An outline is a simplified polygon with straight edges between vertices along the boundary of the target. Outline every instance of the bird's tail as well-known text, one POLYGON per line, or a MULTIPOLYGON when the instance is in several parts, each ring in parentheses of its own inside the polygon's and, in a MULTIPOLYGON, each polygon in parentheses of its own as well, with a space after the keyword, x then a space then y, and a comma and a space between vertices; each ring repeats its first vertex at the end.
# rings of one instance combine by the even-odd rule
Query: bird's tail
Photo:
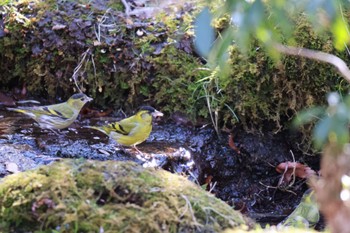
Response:
POLYGON ((108 135, 109 132, 105 129, 105 126, 84 126, 84 128, 88 128, 97 130, 107 135, 108 135))
POLYGON ((22 109, 16 108, 5 108, 10 111, 14 111, 26 114, 27 112, 27 111, 22 109))

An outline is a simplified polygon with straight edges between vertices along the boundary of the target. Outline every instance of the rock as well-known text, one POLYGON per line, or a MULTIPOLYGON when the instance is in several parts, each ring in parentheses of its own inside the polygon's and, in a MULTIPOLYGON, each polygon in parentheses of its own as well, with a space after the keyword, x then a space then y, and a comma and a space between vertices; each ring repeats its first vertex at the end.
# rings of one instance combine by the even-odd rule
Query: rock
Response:
POLYGON ((246 224, 247 220, 238 212, 224 202, 216 198, 185 178, 160 169, 145 168, 133 162, 124 162, 108 161, 102 162, 82 159, 76 160, 67 159, 37 169, 10 175, 1 180, 0 187, 0 231, 5 232, 17 232, 19 229, 24 232, 44 231, 77 232, 219 232, 228 228, 234 228, 246 224))
POLYGON ((32 169, 38 166, 38 163, 31 159, 27 157, 26 156, 25 154, 29 153, 33 149, 28 145, 27 145, 5 144, 0 144, 0 176, 2 176, 8 174, 8 172, 14 172, 14 168, 15 164, 17 167, 16 171, 24 171, 30 169, 32 169))

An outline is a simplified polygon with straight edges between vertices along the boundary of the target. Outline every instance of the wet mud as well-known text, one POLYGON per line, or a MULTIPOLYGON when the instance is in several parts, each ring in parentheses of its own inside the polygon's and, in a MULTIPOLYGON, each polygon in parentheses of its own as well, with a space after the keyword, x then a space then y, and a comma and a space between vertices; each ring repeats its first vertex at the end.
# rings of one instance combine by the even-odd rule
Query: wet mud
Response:
POLYGON ((0 109, 0 178, 17 171, 10 169, 9 163, 17 165, 18 171, 22 171, 50 163, 56 160, 67 158, 80 158, 96 160, 129 160, 134 161, 146 167, 158 167, 186 177, 214 194, 231 205, 236 209, 262 224, 277 224, 290 214, 298 204, 303 194, 307 189, 306 180, 297 178, 294 182, 287 185, 278 185, 282 175, 276 171, 275 167, 280 163, 288 161, 296 161, 306 164, 315 170, 319 169, 319 156, 304 155, 297 147, 296 141, 291 131, 278 134, 266 133, 264 135, 248 133, 241 129, 234 130, 234 147, 229 145, 229 135, 224 133, 219 138, 210 126, 195 128, 197 127, 180 126, 169 120, 156 123, 148 140, 137 147, 142 153, 132 148, 122 148, 102 133, 83 126, 99 123, 110 122, 117 119, 112 118, 104 119, 93 119, 81 118, 67 129, 53 132, 49 130, 42 130, 30 119, 20 114, 9 112, 4 109, 0 109))

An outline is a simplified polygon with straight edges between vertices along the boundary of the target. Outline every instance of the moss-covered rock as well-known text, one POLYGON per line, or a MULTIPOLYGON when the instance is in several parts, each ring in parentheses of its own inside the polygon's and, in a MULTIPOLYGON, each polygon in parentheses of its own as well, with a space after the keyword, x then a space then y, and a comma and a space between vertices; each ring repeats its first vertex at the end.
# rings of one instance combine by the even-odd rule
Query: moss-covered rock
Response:
POLYGON ((186 179, 162 170, 144 168, 132 162, 105 162, 78 160, 67 160, 33 170, 8 176, 0 181, 0 231, 5 232, 51 232, 55 230, 59 232, 211 232, 218 232, 224 229, 244 225, 246 221, 239 212, 234 211, 231 207, 186 179))
MULTIPOLYGON (((221 87, 225 92, 225 103, 230 105, 238 114, 239 118, 247 128, 255 128, 262 129, 265 122, 270 122, 267 128, 272 129, 276 131, 290 125, 288 123, 300 110, 317 105, 323 105, 326 101, 326 94, 332 91, 338 91, 345 94, 349 89, 349 84, 336 72, 335 68, 328 64, 309 59, 298 57, 282 55, 281 60, 277 62, 273 61, 260 46, 257 42, 251 46, 251 50, 246 54, 242 54, 235 45, 230 48, 230 74, 227 78, 220 80, 221 87)), ((295 39, 295 46, 307 48, 325 52, 336 55, 349 62, 349 59, 343 52, 336 51, 332 44, 332 39, 330 35, 319 35, 312 30, 310 23, 307 22, 306 17, 301 15, 296 19, 297 29, 294 33, 295 39)))
POLYGON ((79 89, 85 92, 94 98, 94 103, 102 107, 111 106, 118 108, 122 107, 127 111, 143 104, 147 98, 149 104, 165 107, 163 111, 170 111, 178 109, 185 110, 189 113, 196 113, 190 110, 197 100, 192 98, 192 93, 196 86, 195 82, 203 77, 204 72, 197 69, 203 64, 200 59, 194 55, 192 44, 192 22, 195 15, 190 13, 196 9, 193 5, 189 4, 184 7, 176 4, 177 11, 167 8, 161 9, 161 13, 155 14, 148 18, 144 18, 140 15, 127 16, 124 12, 121 2, 111 1, 101 1, 88 5, 74 1, 48 1, 44 3, 40 1, 19 1, 4 9, 6 13, 5 28, 0 35, 0 58, 3 62, 0 68, 0 84, 3 88, 24 87, 33 95, 66 98, 79 89), (24 19, 19 22, 17 15, 24 19), (178 101, 179 97, 187 101, 178 101))
MULTIPOLYGON (((257 42, 251 44, 248 54, 241 54, 235 44, 230 49, 230 68, 229 75, 224 77, 219 76, 217 70, 204 69, 206 63, 198 57, 193 48, 193 21, 200 7, 198 2, 178 5, 176 11, 170 10, 166 7, 160 8, 157 14, 145 18, 138 14, 124 15, 125 10, 120 1, 99 1, 90 5, 75 1, 17 1, 6 10, 3 33, 0 26, 0 58, 2 62, 0 69, 0 84, 2 88, 10 88, 19 84, 35 95, 41 95, 65 99, 78 89, 75 83, 85 92, 93 97, 96 105, 129 111, 146 102, 157 107, 166 113, 170 113, 180 110, 192 116, 217 117, 218 127, 239 121, 248 129, 262 129, 264 125, 270 130, 277 131, 286 127, 298 111, 307 107, 325 103, 326 93, 336 90, 345 94, 350 88, 330 65, 298 57, 285 56, 277 63, 270 58, 257 42)), ((344 52, 337 52, 334 48, 330 34, 320 34, 314 31, 306 16, 301 14, 293 17, 296 25, 294 45, 322 51, 337 55, 349 63, 349 59, 344 52)), ((212 23, 220 32, 230 24, 229 15, 222 15, 212 23)), ((210 2, 211 9, 215 10, 224 1, 210 2)), ((349 18, 348 13, 344 11, 344 19, 349 18)))
MULTIPOLYGON (((225 233, 266 233, 315 233, 320 232, 312 229, 297 228, 289 227, 278 227, 280 228, 274 227, 268 227, 264 228, 258 228, 253 230, 235 229, 229 229, 222 232, 225 233)), ((324 232, 328 232, 330 231, 326 231, 324 232)))

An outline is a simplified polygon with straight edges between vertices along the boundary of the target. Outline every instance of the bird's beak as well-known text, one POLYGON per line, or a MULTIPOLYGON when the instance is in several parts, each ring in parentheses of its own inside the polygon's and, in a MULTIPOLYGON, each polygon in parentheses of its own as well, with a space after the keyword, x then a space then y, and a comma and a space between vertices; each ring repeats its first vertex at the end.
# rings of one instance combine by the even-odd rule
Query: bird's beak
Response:
POLYGON ((155 118, 164 116, 164 114, 162 112, 155 110, 152 114, 153 117, 155 118))
POLYGON ((86 97, 88 98, 88 102, 92 101, 94 99, 90 97, 86 97))

